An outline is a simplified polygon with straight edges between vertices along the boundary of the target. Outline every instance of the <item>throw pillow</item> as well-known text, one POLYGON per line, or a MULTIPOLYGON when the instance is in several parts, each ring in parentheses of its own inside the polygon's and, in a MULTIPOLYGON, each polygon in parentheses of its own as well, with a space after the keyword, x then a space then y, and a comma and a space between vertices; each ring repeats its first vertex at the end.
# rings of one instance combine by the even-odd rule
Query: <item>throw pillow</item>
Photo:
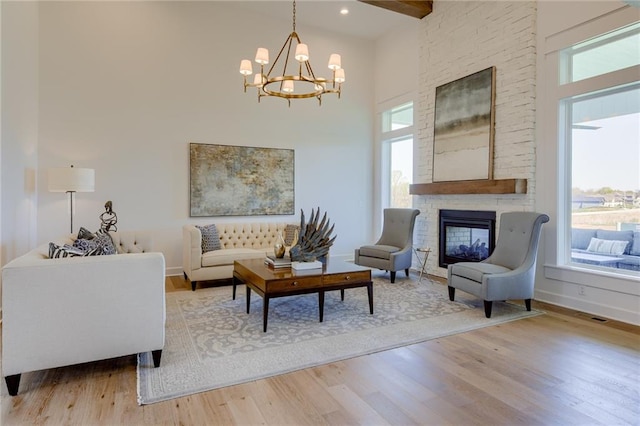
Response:
POLYGON ((601 254, 622 255, 624 252, 629 241, 605 240, 596 238, 592 238, 587 250, 589 252, 601 254))
POLYGON ((107 231, 100 230, 95 233, 94 240, 101 249, 101 255, 112 255, 117 254, 117 250, 114 245, 110 235, 107 231))
POLYGON ((285 233, 284 237, 285 245, 288 247, 293 245, 297 243, 298 242, 294 240, 299 229, 299 226, 295 225, 287 224, 284 231, 285 233))
POLYGON ((68 245, 60 246, 50 241, 49 246, 49 258, 53 259, 55 258, 78 257, 97 255, 98 249, 90 250, 86 252, 78 248, 68 245))
POLYGON ((95 235, 82 226, 78 232, 77 239, 91 240, 95 238, 95 235))
POLYGON ((85 252, 98 249, 98 245, 96 241, 91 239, 85 239, 77 238, 73 243, 73 247, 77 248, 85 252))
POLYGON ((201 247, 203 253, 222 249, 219 234, 217 228, 215 224, 205 226, 201 226, 195 225, 200 230, 202 238, 201 247))

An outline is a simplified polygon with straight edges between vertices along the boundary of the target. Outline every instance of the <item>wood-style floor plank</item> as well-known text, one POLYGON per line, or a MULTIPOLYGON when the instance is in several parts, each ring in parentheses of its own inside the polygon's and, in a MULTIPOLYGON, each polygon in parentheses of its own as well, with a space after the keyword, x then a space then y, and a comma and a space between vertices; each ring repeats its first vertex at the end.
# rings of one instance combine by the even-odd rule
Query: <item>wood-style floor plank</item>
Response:
MULTIPOLYGON (((542 315, 307 369, 275 377, 188 396, 145 406, 137 406, 135 356, 131 356, 23 374, 19 395, 10 398, 3 383, 0 425, 132 425, 185 424, 248 425, 252 424, 293 425, 419 424, 512 425, 551 424, 574 425, 640 424, 640 327, 609 320, 594 319, 591 315, 534 301, 534 307, 546 312, 542 315)), ((189 283, 180 275, 166 279, 166 292, 191 291, 189 283)), ((199 288, 226 283, 210 283, 199 283, 199 288)), ((436 278, 433 285, 443 285, 436 278)))

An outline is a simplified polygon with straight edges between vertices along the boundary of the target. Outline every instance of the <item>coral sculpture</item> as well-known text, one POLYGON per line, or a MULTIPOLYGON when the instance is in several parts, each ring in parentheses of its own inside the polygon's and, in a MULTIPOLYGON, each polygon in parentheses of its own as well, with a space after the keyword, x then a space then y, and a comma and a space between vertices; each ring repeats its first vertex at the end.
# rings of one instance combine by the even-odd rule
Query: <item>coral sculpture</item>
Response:
POLYGON ((319 224, 320 211, 319 206, 316 212, 312 211, 308 224, 305 223, 305 218, 304 211, 301 210, 301 216, 300 229, 297 242, 290 250, 290 256, 292 261, 303 262, 308 262, 316 260, 324 260, 337 236, 331 237, 334 227, 333 225, 330 226, 329 221, 325 212, 319 224))

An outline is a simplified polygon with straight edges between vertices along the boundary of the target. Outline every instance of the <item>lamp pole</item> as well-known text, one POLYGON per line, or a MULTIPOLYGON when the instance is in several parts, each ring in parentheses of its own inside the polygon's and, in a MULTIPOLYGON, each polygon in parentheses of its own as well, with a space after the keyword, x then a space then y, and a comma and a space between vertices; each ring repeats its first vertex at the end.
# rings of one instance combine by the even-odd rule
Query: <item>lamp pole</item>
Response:
POLYGON ((69 198, 70 218, 70 233, 73 234, 73 216, 74 212, 73 207, 73 199, 75 191, 67 191, 67 193, 69 194, 69 198))

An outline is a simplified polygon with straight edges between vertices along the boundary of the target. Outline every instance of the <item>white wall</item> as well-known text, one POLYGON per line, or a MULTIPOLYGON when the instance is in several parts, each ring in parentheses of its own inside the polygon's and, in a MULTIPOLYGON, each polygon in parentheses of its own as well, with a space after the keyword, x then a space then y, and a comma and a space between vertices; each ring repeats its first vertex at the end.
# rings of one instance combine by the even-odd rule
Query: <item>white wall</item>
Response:
POLYGON ((311 48, 311 62, 317 75, 327 75, 326 62, 333 51, 341 53, 348 77, 341 100, 326 96, 320 108, 314 100, 293 102, 290 108, 280 99, 264 99, 258 105, 254 91, 242 92, 242 79, 238 71, 240 59, 253 57, 256 47, 267 46, 274 57, 289 33, 290 21, 266 20, 225 2, 44 2, 40 4, 38 73, 39 77, 38 188, 38 243, 45 243, 68 232, 67 197, 46 191, 46 170, 51 167, 87 167, 96 169, 96 193, 78 193, 75 225, 97 230, 105 200, 112 200, 119 219, 118 229, 153 229, 157 249, 165 253, 169 273, 181 273, 181 226, 186 223, 299 220, 299 211, 320 207, 335 224, 338 237, 331 253, 352 258, 353 248, 370 241, 370 224, 366 219, 371 204, 373 104, 373 42, 350 37, 336 36, 309 28, 300 29, 300 35, 311 48), (189 173, 188 144, 193 142, 295 149, 296 214, 292 216, 189 218, 189 173))
POLYGON ((383 182, 382 163, 382 113, 398 105, 417 100, 418 82, 418 65, 419 39, 421 24, 421 20, 415 19, 414 21, 387 33, 376 41, 375 64, 375 108, 376 114, 373 132, 375 136, 374 158, 375 168, 372 184, 373 194, 373 204, 371 208, 371 233, 378 238, 382 230, 383 210, 387 206, 382 195, 383 182))
POLYGON ((37 236, 36 218, 37 204, 36 179, 37 167, 38 101, 38 4, 33 2, 1 2, 2 16, 1 48, 2 54, 2 74, 1 157, 1 251, 0 266, 35 247, 37 236))
POLYGON ((519 1, 503 2, 435 2, 433 12, 422 20, 420 39, 420 83, 417 110, 418 137, 414 152, 414 169, 415 183, 432 183, 435 98, 436 87, 492 66, 496 66, 495 138, 494 143, 494 179, 519 178, 527 179, 527 195, 435 195, 414 197, 414 205, 422 211, 416 226, 416 245, 432 249, 428 264, 429 273, 445 277, 447 269, 438 267, 438 210, 443 209, 484 210, 496 211, 497 216, 506 211, 527 211, 535 209, 534 202, 536 191, 535 134, 535 90, 536 84, 535 63, 535 29, 536 7, 534 2, 519 1))
MULTIPOLYGON (((601 2, 589 2, 578 8, 569 2, 541 2, 539 7, 537 32, 538 46, 537 134, 538 144, 538 173, 540 186, 546 189, 537 193, 536 204, 552 217, 544 232, 542 259, 536 284, 536 299, 582 311, 635 324, 640 324, 640 280, 636 277, 603 273, 567 266, 557 260, 560 254, 558 236, 567 228, 560 223, 564 216, 560 210, 558 183, 561 179, 558 165, 563 163, 559 156, 558 139, 558 102, 560 97, 557 82, 558 59, 557 50, 625 25, 640 19, 640 9, 627 6, 619 1, 601 2)), ((589 81, 584 81, 582 86, 587 93, 600 88, 589 88, 589 81)))

